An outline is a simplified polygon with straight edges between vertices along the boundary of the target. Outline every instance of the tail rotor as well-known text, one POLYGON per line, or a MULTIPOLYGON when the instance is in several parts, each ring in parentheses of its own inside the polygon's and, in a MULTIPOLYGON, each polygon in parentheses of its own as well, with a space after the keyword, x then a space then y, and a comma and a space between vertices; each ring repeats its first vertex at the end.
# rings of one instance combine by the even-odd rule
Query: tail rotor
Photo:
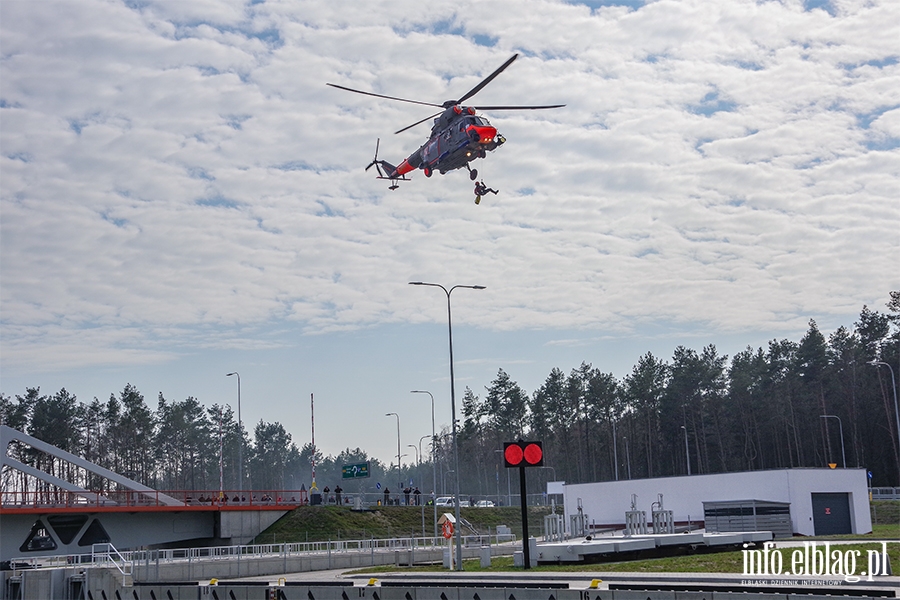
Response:
POLYGON ((376 148, 374 156, 373 161, 366 166, 365 170, 368 171, 374 165, 380 177, 385 177, 381 169, 381 161, 378 160, 378 153, 380 145, 380 138, 378 138, 376 144, 376 148))

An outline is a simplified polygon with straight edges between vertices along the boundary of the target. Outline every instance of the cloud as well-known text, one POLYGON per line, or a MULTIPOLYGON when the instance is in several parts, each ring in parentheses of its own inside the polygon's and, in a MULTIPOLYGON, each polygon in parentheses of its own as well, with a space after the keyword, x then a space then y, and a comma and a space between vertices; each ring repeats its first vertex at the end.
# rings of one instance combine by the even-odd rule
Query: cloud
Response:
POLYGON ((362 4, 201 2, 80 2, 2 3, 2 122, 0 262, 4 362, 68 364, 165 360, 185 347, 272 344, 254 335, 274 324, 316 334, 388 323, 442 321, 442 307, 430 294, 409 292, 406 280, 485 283, 478 311, 459 314, 467 324, 504 331, 531 327, 627 332, 653 322, 673 322, 727 332, 802 327, 811 314, 841 317, 865 304, 875 304, 891 287, 898 241, 898 64, 894 29, 900 10, 891 2, 789 3, 698 2, 596 3, 519 2, 362 4), (427 125, 396 136, 390 132, 427 115, 430 109, 348 94, 325 86, 325 81, 434 103, 460 96, 516 51, 521 58, 477 97, 481 103, 567 103, 563 110, 488 114, 509 142, 476 167, 500 194, 475 207, 465 172, 427 179, 417 173, 395 193, 363 171, 381 137, 381 158, 398 161, 425 141, 427 125))

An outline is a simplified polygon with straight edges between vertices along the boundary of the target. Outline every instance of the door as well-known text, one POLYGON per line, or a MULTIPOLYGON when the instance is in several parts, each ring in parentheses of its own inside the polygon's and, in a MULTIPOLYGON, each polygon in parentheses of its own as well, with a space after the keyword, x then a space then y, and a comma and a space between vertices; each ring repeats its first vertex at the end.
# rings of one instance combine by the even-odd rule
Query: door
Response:
POLYGON ((812 493, 813 518, 815 535, 852 534, 850 511, 849 493, 812 493))

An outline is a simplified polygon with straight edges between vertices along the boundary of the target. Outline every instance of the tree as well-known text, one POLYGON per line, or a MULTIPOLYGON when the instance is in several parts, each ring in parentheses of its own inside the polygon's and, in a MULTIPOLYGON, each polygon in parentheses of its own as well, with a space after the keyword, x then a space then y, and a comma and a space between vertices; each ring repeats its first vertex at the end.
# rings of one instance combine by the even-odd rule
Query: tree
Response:
POLYGON ((599 441, 609 441, 606 445, 609 450, 607 456, 610 467, 607 477, 612 478, 615 471, 615 452, 612 447, 616 442, 613 432, 613 425, 621 416, 620 392, 618 382, 612 373, 604 373, 597 369, 591 369, 587 374, 588 378, 584 396, 585 423, 589 426, 586 432, 586 438, 588 442, 593 439, 599 440, 597 445, 587 444, 587 453, 590 458, 592 467, 591 473, 595 481, 600 475, 599 466, 603 463, 593 457, 592 449, 599 451, 599 441))
POLYGON ((279 422, 267 423, 260 420, 254 430, 254 442, 250 459, 251 471, 251 481, 254 490, 286 490, 286 477, 295 465, 299 463, 301 457, 300 452, 292 441, 290 435, 279 422))
POLYGON ((627 410, 634 415, 635 420, 641 423, 642 433, 637 439, 643 442, 634 449, 634 454, 643 454, 646 466, 645 477, 654 477, 656 473, 654 469, 654 451, 657 450, 655 441, 659 439, 660 427, 660 408, 669 369, 665 363, 648 352, 640 358, 630 374, 624 379, 625 396, 628 403, 627 410))
POLYGON ((195 398, 189 397, 181 402, 168 403, 160 392, 156 416, 157 426, 154 444, 158 469, 157 480, 162 489, 175 490, 218 489, 218 477, 214 475, 218 470, 218 444, 205 409, 195 398))
POLYGON ((527 407, 527 393, 513 381, 504 370, 500 369, 497 376, 486 389, 487 393, 485 400, 485 411, 487 415, 487 427, 496 438, 518 438, 524 434, 526 423, 525 419, 527 407))

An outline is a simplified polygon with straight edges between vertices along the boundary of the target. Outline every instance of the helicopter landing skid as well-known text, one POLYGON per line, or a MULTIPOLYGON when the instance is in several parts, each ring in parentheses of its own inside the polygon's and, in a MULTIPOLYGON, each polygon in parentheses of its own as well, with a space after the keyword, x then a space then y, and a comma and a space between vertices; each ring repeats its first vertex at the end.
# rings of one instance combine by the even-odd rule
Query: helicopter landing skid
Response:
POLYGON ((478 175, 478 173, 477 169, 472 169, 467 162, 465 165, 469 173, 469 176, 471 181, 475 181, 478 175))

